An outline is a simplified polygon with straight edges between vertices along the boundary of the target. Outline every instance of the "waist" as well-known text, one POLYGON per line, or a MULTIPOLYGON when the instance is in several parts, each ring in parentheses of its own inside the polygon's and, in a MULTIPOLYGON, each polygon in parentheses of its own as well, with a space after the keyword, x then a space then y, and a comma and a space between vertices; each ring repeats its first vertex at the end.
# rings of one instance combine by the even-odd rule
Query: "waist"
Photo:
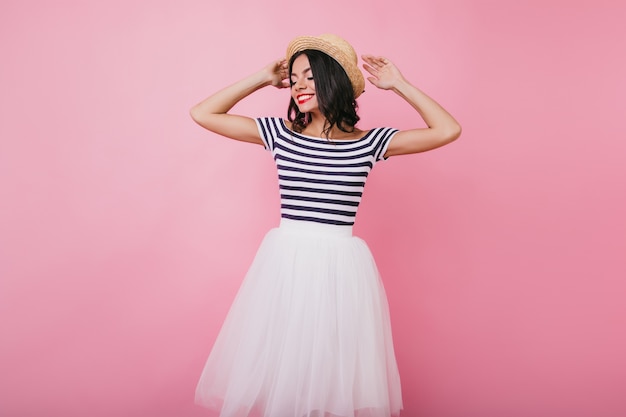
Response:
POLYGON ((331 236, 340 237, 352 237, 353 226, 349 225, 338 225, 321 223, 312 221, 294 220, 285 218, 281 218, 280 225, 279 227, 281 231, 292 232, 303 235, 331 236))

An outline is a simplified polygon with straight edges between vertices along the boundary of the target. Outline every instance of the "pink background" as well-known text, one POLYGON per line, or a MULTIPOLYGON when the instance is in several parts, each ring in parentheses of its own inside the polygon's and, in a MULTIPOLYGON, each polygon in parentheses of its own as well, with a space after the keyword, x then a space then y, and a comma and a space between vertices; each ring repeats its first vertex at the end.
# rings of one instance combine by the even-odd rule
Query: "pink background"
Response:
MULTIPOLYGON (((370 243, 388 290, 407 417, 616 417, 626 415, 626 259, 626 115, 625 8, 620 1, 345 1, 288 2, 248 0, 211 1, 1 1, 0 16, 0 415, 12 417, 176 417, 209 415, 192 403, 196 381, 224 316, 265 231, 278 224, 278 196, 271 156, 259 147, 228 141, 202 130, 191 121, 187 109, 208 94, 281 56, 293 35, 335 32, 351 41, 359 53, 385 54, 411 79, 456 115, 465 130, 458 142, 430 153, 390 159, 373 170, 355 232, 370 243)), ((360 100, 362 128, 386 125, 407 129, 418 124, 414 112, 395 95, 369 87, 360 100)), ((285 115, 288 93, 268 87, 235 108, 250 116, 285 115)))

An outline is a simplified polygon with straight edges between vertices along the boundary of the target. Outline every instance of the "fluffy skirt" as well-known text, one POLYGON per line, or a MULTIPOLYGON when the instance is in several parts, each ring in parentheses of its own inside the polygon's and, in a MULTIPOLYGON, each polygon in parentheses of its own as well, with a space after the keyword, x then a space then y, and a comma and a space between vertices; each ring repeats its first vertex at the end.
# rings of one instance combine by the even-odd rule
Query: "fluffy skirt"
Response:
POLYGON ((220 411, 220 417, 386 417, 398 414, 402 407, 400 381, 393 349, 387 299, 373 257, 364 241, 352 235, 352 228, 283 219, 279 228, 270 230, 263 241, 229 312, 202 373, 196 392, 196 403, 220 411))

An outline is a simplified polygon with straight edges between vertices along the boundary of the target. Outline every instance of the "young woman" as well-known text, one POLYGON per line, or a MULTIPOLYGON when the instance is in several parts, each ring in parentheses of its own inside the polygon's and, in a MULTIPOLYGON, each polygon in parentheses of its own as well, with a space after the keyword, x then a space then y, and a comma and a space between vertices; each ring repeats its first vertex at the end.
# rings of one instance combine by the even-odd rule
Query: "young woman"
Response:
POLYGON ((261 145, 271 152, 277 165, 281 200, 281 224, 266 235, 244 280, 207 361, 196 390, 196 400, 200 405, 219 410, 221 417, 386 417, 399 414, 402 407, 400 382, 394 354, 386 296, 371 253, 363 241, 352 235, 352 228, 367 176, 375 163, 391 156, 427 151, 448 144, 460 135, 461 127, 448 112, 404 78, 394 64, 384 57, 362 55, 369 82, 379 88, 393 91, 406 100, 424 120, 428 127, 401 131, 391 128, 359 129, 356 99, 364 90, 365 83, 355 51, 345 40, 333 35, 298 37, 289 44, 286 59, 276 61, 248 77, 216 93, 192 108, 191 116, 202 127, 229 138, 261 145), (254 119, 227 113, 236 103, 257 90, 270 85, 291 90, 287 121, 276 117, 254 119))

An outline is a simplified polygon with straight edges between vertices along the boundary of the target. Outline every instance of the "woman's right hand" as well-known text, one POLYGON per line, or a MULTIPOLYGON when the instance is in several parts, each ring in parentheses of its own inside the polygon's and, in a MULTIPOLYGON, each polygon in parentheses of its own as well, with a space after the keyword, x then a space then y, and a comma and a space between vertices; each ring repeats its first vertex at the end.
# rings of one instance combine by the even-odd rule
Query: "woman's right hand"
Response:
POLYGON ((280 59, 272 62, 265 67, 264 70, 267 74, 271 85, 277 88, 290 88, 290 83, 288 71, 288 64, 286 59, 280 59))

